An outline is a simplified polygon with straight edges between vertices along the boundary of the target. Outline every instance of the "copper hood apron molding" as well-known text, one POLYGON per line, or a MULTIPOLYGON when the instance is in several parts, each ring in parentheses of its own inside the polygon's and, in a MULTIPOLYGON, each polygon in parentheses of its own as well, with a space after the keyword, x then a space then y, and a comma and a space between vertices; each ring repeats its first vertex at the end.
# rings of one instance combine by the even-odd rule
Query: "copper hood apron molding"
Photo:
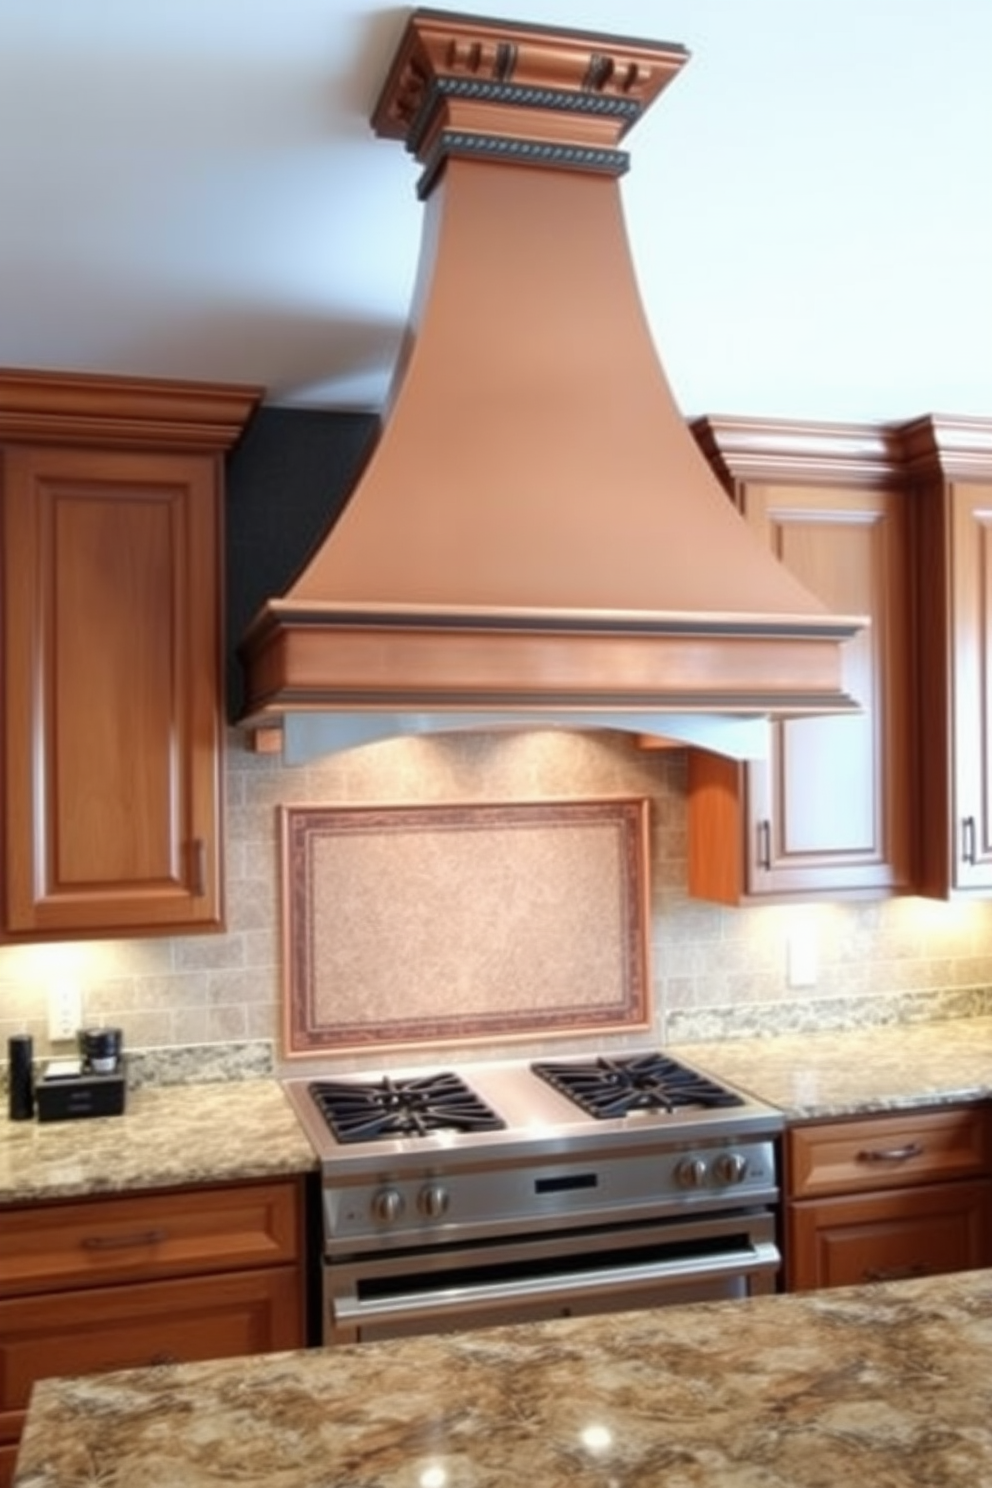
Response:
POLYGON ((290 758, 400 732, 513 724, 619 727, 700 742, 742 757, 763 753, 767 717, 854 710, 843 681, 842 646, 866 621, 832 615, 762 546, 720 488, 673 399, 642 311, 623 219, 619 182, 629 160, 617 144, 688 60, 679 46, 419 10, 411 14, 371 122, 379 137, 402 140, 420 163, 425 222, 412 314, 378 444, 343 512, 285 596, 265 604, 243 640, 247 725, 283 724, 290 758))

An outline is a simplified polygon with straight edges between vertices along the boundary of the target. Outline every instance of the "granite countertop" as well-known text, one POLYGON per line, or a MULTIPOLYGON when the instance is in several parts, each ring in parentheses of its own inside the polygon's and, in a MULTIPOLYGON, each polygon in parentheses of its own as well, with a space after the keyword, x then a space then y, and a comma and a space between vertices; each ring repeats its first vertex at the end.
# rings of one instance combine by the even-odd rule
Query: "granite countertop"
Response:
POLYGON ((831 1033, 821 1032, 721 1042, 674 1045, 671 1052, 782 1110, 790 1121, 829 1118, 969 1100, 992 1099, 992 1018, 978 1017, 923 1024, 888 1026, 831 1033))
POLYGON ((0 1204, 115 1193, 160 1187, 267 1178, 315 1169, 317 1160, 277 1081, 270 1079, 142 1088, 128 1093, 125 1115, 55 1122, 7 1121, 0 1125, 0 1204))
POLYGON ((799 1295, 769 1297, 203 1364, 167 1366, 82 1379, 44 1381, 34 1387, 15 1488, 201 1488, 225 1482, 244 1488, 501 1488, 530 1482, 545 1488, 899 1488, 971 1488, 992 1482, 992 1272, 972 1273, 799 1295))
MULTIPOLYGON (((171 1186, 269 1177, 314 1170, 318 1162, 276 1079, 261 1077, 179 1085, 145 1086, 129 1091, 125 1115, 63 1122, 0 1122, 0 1205, 171 1186)), ((790 1122, 992 1097, 992 1018, 979 1017, 916 1025, 673 1045, 672 1052, 782 1110, 790 1122)))

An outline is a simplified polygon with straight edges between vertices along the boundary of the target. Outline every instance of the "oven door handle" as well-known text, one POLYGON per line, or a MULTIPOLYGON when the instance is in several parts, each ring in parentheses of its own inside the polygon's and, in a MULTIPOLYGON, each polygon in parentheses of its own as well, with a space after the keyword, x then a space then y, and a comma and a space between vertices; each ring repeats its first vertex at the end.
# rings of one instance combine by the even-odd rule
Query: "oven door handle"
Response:
POLYGON ((567 1276, 533 1278, 407 1293, 365 1300, 337 1295, 333 1300, 334 1313, 341 1324, 369 1322, 377 1318, 394 1321, 463 1313, 467 1308, 492 1308, 529 1301, 567 1301, 622 1292, 649 1285, 663 1290, 690 1282, 777 1271, 781 1265, 781 1253, 773 1243, 759 1242, 744 1249, 731 1250, 717 1256, 676 1259, 573 1273, 567 1276))

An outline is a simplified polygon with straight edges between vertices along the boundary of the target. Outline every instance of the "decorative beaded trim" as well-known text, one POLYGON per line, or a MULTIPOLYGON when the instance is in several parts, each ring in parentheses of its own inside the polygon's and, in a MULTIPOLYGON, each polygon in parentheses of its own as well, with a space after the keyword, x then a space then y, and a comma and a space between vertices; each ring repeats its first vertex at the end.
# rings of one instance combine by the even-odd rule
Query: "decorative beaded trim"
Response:
MULTIPOLYGON (((541 109, 553 112, 615 117, 632 124, 642 112, 642 105, 633 100, 591 92, 522 85, 492 80, 443 77, 436 79, 421 101, 407 135, 407 148, 415 155, 434 116, 439 98, 481 99, 515 108, 541 109)), ((588 170, 619 176, 629 168, 629 156, 624 151, 450 130, 442 133, 425 162, 425 170, 418 184, 418 196, 427 196, 445 156, 455 154, 518 160, 530 164, 588 170)))
POLYGON ((439 137, 417 185, 417 194, 422 199, 427 196, 444 161, 452 155, 508 160, 533 165, 590 171, 615 176, 623 175, 629 167, 629 155, 625 151, 577 146, 557 143, 451 131, 444 131, 439 137))

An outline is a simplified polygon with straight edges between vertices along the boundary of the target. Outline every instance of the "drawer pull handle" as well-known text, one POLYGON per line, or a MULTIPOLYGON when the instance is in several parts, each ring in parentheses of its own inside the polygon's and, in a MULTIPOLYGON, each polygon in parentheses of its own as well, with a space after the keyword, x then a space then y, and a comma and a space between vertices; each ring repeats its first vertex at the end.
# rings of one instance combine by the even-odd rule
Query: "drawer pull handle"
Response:
POLYGON ((758 868, 769 872, 771 868, 771 825, 769 819, 762 819, 758 824, 758 868))
POLYGON ((975 865, 977 861, 976 836, 976 824, 974 816, 969 816, 962 819, 962 853, 963 861, 969 865, 975 865))
POLYGON ((859 1152, 857 1160, 870 1163, 887 1162, 903 1162, 923 1155, 924 1149, 921 1143, 911 1142, 902 1147, 883 1149, 866 1149, 859 1152))
POLYGON ((893 1281, 928 1275, 931 1268, 923 1262, 888 1268, 866 1268, 863 1274, 866 1281, 873 1282, 893 1281))
POLYGON ((157 1244, 167 1239, 167 1231, 158 1227, 147 1230, 119 1236, 88 1236, 83 1238, 81 1243, 84 1249, 95 1251, 104 1251, 133 1248, 157 1244))

